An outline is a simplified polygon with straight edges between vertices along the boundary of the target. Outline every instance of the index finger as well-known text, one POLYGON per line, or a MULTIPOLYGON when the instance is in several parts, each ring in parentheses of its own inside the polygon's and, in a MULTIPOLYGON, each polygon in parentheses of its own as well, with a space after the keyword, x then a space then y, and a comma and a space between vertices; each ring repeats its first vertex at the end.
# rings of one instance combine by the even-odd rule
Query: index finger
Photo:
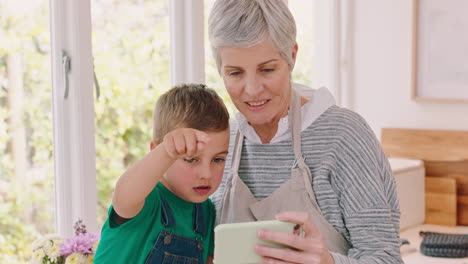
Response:
POLYGON ((207 133, 204 132, 199 130, 195 130, 195 135, 198 142, 201 142, 206 144, 207 143, 210 141, 210 138, 207 133))
POLYGON ((304 212, 296 211, 285 211, 279 213, 275 216, 277 220, 294 223, 299 225, 302 226, 305 236, 307 236, 311 234, 321 234, 320 230, 317 227, 313 222, 308 213, 304 212))

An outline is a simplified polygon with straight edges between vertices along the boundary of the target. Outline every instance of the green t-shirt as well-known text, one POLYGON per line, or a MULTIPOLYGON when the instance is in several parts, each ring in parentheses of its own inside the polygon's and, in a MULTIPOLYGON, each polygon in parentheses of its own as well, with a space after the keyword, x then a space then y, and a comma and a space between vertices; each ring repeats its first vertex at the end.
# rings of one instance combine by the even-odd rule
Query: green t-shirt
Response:
MULTIPOLYGON (((182 200, 171 192, 159 182, 146 199, 144 207, 137 216, 119 226, 111 220, 111 216, 114 207, 110 206, 108 218, 104 224, 102 229, 100 242, 95 256, 94 263, 99 264, 113 264, 144 263, 151 250, 153 247, 159 233, 164 227, 161 222, 161 206, 158 192, 160 192, 169 205, 176 221, 176 228, 170 230, 176 234, 195 239, 197 236, 193 229, 193 216, 194 204, 182 200)), ((207 231, 203 239, 203 261, 200 263, 205 263, 208 255, 212 255, 214 250, 214 237, 213 233, 215 213, 213 203, 209 199, 201 204, 205 214, 207 231)))

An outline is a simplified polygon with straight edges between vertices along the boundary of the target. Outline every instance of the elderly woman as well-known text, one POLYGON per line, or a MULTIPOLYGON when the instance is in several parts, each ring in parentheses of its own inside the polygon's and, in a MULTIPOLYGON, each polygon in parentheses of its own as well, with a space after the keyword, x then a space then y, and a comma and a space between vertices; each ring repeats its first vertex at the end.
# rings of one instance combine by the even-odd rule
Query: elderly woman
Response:
POLYGON ((378 142, 368 125, 358 114, 335 105, 332 95, 325 89, 314 90, 301 85, 292 84, 291 75, 298 51, 295 21, 283 0, 216 0, 209 18, 209 37, 220 75, 233 102, 239 111, 231 130, 230 155, 227 160, 223 183, 213 198, 217 206, 218 223, 225 223, 277 219, 302 225, 304 236, 263 230, 258 233, 259 238, 285 244, 298 250, 280 249, 257 245, 256 252, 261 255, 266 263, 403 263, 399 252, 399 210, 394 181, 388 162, 378 142))

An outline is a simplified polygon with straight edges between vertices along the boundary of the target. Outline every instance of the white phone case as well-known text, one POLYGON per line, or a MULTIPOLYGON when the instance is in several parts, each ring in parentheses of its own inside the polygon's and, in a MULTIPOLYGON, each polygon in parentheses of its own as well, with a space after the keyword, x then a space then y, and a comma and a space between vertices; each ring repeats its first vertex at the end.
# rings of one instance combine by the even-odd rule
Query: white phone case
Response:
POLYGON ((261 244, 273 247, 287 247, 283 245, 262 240, 257 238, 257 231, 261 229, 268 229, 277 231, 293 233, 295 224, 287 222, 283 222, 276 220, 272 220, 268 221, 262 221, 227 224, 221 224, 215 227, 215 233, 214 264, 254 264, 261 263, 261 256, 257 255, 254 249, 256 244, 261 244))

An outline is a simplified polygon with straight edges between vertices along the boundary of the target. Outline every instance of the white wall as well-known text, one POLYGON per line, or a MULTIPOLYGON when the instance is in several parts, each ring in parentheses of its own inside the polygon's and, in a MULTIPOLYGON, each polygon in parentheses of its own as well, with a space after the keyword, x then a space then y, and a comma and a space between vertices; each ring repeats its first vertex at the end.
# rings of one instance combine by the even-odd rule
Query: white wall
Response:
POLYGON ((355 0, 354 15, 355 19, 354 38, 354 83, 352 89, 352 108, 363 116, 371 126, 376 134, 380 139, 380 131, 382 127, 420 128, 433 129, 468 130, 468 103, 438 103, 416 102, 411 99, 412 75, 412 56, 413 0, 355 0))

